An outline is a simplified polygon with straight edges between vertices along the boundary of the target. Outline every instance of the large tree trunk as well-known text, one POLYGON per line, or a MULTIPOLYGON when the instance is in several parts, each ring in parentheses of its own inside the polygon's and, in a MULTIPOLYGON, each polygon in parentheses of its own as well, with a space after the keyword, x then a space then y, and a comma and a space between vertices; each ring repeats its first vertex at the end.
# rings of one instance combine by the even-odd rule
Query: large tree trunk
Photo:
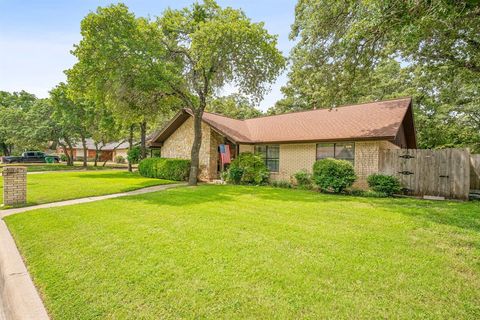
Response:
POLYGON ((67 159, 67 165, 70 165, 71 161, 70 160, 70 156, 68 152, 67 146, 64 144, 60 144, 61 148, 62 147, 64 154, 67 159))
POLYGON ((9 148, 8 148, 7 144, 6 144, 2 142, 0 145, 2 150, 3 155, 6 156, 10 156, 9 148))
MULTIPOLYGON (((133 146, 133 139, 134 131, 134 127, 133 123, 130 127, 129 133, 129 137, 128 141, 129 145, 129 151, 132 150, 133 146)), ((128 167, 128 171, 131 172, 132 172, 132 164, 127 157, 128 167)))
POLYGON ((99 157, 99 153, 100 151, 98 147, 98 143, 95 142, 95 154, 94 163, 94 167, 97 167, 99 157))
POLYGON ((87 161, 88 153, 86 141, 85 137, 82 137, 83 154, 83 167, 87 168, 87 161))
POLYGON ((64 137, 64 140, 68 148, 64 148, 64 151, 67 156, 67 165, 69 166, 73 166, 74 164, 73 148, 72 143, 69 138, 64 137))
POLYGON ((191 151, 191 165, 188 183, 191 186, 196 186, 198 181, 199 167, 199 154, 201 146, 202 136, 202 132, 201 127, 204 108, 201 107, 194 110, 194 139, 191 151))
POLYGON ((146 133, 147 125, 146 121, 144 121, 140 124, 141 132, 141 159, 145 159, 147 155, 146 144, 146 133))

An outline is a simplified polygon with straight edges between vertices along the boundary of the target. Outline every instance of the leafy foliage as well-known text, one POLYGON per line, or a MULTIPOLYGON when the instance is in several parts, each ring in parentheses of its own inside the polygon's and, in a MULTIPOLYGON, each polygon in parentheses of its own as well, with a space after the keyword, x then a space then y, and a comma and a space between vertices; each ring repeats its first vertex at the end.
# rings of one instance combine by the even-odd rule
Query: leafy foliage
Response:
POLYGON ((480 72, 480 39, 478 31, 480 27, 480 6, 477 2, 465 1, 405 1, 385 0, 364 1, 300 0, 295 9, 295 22, 292 27, 291 38, 298 41, 292 53, 292 66, 287 86, 282 89, 286 97, 274 106, 268 113, 279 113, 291 110, 318 108, 328 108, 340 105, 405 96, 414 96, 419 146, 433 148, 456 146, 467 146, 480 151, 480 119, 479 114, 480 84, 477 79, 480 72))
POLYGON ((141 152, 141 150, 139 146, 135 146, 127 151, 127 158, 130 164, 138 164, 140 160, 141 152))
POLYGON ((201 144, 201 119, 208 102, 213 94, 228 84, 238 87, 240 94, 244 94, 258 100, 263 96, 285 65, 285 59, 277 48, 277 37, 269 34, 262 23, 254 23, 247 17, 243 11, 228 7, 222 9, 214 0, 206 0, 202 3, 194 3, 191 7, 180 10, 167 9, 157 21, 159 30, 163 36, 161 39, 173 59, 180 59, 183 66, 177 83, 171 83, 171 87, 182 100, 185 106, 191 109, 194 115, 194 139, 192 147, 192 164, 189 180, 189 184, 195 185, 199 168, 199 152, 201 144))
POLYGON ((140 174, 145 177, 171 180, 178 181, 183 181, 187 179, 189 171, 190 164, 189 160, 182 159, 160 158, 148 158, 142 160, 139 165, 138 169, 140 174))
POLYGON ((115 163, 121 164, 125 164, 126 162, 126 160, 123 156, 119 155, 115 157, 115 163))
POLYGON ((393 176, 382 174, 373 174, 368 176, 367 181, 368 184, 371 189, 376 192, 384 193, 389 196, 399 192, 401 189, 401 187, 399 179, 393 176))
POLYGON ((324 191, 332 191, 336 193, 340 193, 350 186, 355 182, 356 178, 353 166, 349 161, 327 158, 315 162, 313 169, 313 178, 316 184, 324 191))
POLYGON ((284 180, 273 180, 275 181, 271 181, 270 184, 273 187, 280 188, 289 189, 293 188, 293 186, 290 181, 284 180))
POLYGON ((262 112, 254 107, 247 98, 237 94, 233 94, 228 96, 214 99, 206 106, 206 111, 221 114, 232 118, 239 119, 247 119, 261 116, 262 112))
POLYGON ((294 177, 299 188, 306 189, 311 189, 313 185, 312 176, 312 174, 311 174, 305 170, 300 170, 294 174, 294 177))
POLYGON ((248 152, 240 153, 237 158, 233 160, 229 168, 228 181, 237 184, 254 184, 258 185, 267 182, 269 176, 269 172, 262 158, 257 155, 248 152))

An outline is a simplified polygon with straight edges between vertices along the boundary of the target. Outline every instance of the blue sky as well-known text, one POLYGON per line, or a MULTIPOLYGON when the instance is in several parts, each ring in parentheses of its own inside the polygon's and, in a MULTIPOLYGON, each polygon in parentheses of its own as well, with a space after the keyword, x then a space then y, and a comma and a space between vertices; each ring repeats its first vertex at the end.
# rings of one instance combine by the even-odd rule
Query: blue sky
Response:
MULTIPOLYGON (((0 0, 0 90, 9 91, 16 91, 25 90, 35 94, 39 97, 46 97, 50 89, 58 83, 65 80, 63 70, 67 69, 75 63, 75 59, 70 53, 72 46, 80 40, 80 21, 84 16, 98 7, 117 2, 115 1, 76 0, 52 1, 0 0)), ((294 19, 295 0, 217 0, 220 5, 243 9, 254 22, 264 21, 268 32, 279 35, 279 49, 287 56, 294 44, 288 39, 290 27, 294 19)), ((179 8, 190 5, 193 1, 177 0, 137 0, 133 1, 123 1, 137 16, 156 16, 161 14, 166 7, 179 8)), ((265 110, 282 97, 280 87, 287 81, 284 73, 272 87, 272 91, 268 94, 260 104, 260 109, 265 110)))

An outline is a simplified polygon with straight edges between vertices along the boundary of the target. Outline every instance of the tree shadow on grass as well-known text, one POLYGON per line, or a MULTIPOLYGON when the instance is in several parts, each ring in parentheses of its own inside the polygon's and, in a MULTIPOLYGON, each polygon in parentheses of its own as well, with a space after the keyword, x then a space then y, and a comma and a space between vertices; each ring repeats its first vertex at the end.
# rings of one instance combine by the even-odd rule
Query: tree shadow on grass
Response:
POLYGON ((145 178, 136 173, 129 173, 124 171, 114 172, 110 172, 106 173, 101 171, 85 171, 74 175, 74 177, 78 178, 87 179, 132 179, 145 178))
MULTIPOLYGON (((343 195, 322 194, 314 191, 297 190, 266 187, 230 186, 205 185, 198 187, 192 187, 178 188, 137 196, 118 198, 124 200, 151 204, 181 207, 209 203, 213 206, 226 207, 230 206, 232 210, 240 209, 242 204, 238 198, 249 194, 254 198, 269 202, 269 201, 315 203, 324 203, 340 204, 348 210, 349 203, 363 203, 372 206, 372 215, 376 208, 386 211, 392 210, 392 214, 399 214, 411 217, 418 220, 456 227, 467 230, 480 231, 480 203, 468 202, 454 202, 450 201, 438 202, 415 199, 383 198, 372 198, 343 195)), ((246 197, 243 201, 250 201, 246 197)))

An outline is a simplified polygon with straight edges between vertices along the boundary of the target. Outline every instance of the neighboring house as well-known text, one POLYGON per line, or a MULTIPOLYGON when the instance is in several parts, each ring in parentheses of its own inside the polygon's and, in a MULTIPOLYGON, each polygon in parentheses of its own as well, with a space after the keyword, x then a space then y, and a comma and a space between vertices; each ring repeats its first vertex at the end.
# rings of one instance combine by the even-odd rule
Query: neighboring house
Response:
MULTIPOLYGON (((358 188, 365 186, 367 176, 379 170, 379 149, 406 148, 416 148, 416 141, 411 98, 398 99, 339 107, 331 109, 321 109, 254 118, 245 120, 238 120, 212 113, 204 112, 202 127, 202 144, 200 152, 200 170, 199 179, 210 180, 219 178, 219 153, 218 148, 220 144, 229 144, 233 157, 243 152, 253 152, 262 154, 274 180, 289 180, 293 174, 300 170, 305 169, 311 172, 314 161, 329 157, 351 161, 359 178, 357 184, 358 188)), ((161 149, 161 156, 169 158, 189 158, 193 139, 193 118, 190 110, 184 109, 150 140, 150 147, 161 149)))
MULTIPOLYGON (((100 151, 99 157, 99 161, 114 161, 117 156, 121 156, 127 160, 128 142, 112 142, 105 145, 99 145, 100 151)), ((93 161, 95 157, 96 151, 95 142, 91 139, 86 139, 87 153, 87 158, 89 161, 93 161)), ((80 142, 73 146, 73 155, 75 161, 82 161, 84 156, 83 147, 82 143, 80 142)), ((62 147, 57 147, 57 154, 64 154, 62 147)))

